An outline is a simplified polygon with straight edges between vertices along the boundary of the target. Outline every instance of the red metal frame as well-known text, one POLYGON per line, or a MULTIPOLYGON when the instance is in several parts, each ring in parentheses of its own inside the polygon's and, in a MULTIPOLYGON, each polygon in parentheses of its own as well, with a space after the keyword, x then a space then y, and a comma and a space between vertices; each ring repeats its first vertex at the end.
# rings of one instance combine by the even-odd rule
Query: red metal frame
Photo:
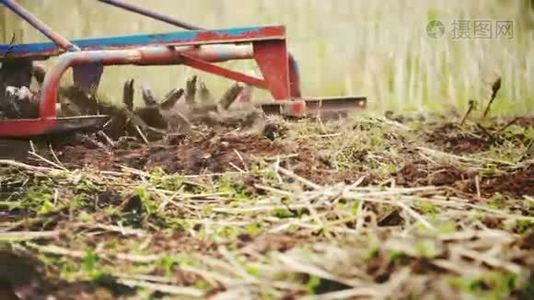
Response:
MULTIPOLYGON (((40 119, 21 119, 0 121, 0 136, 17 137, 25 137, 45 134, 56 125, 56 104, 60 79, 68 68, 89 65, 159 65, 182 64, 204 71, 234 80, 246 83, 256 87, 269 90, 276 100, 287 100, 298 93, 291 91, 290 78, 298 78, 298 74, 291 74, 285 39, 278 38, 285 33, 284 27, 271 27, 266 34, 259 33, 249 39, 253 47, 247 46, 224 45, 200 47, 192 46, 170 47, 151 47, 123 50, 105 50, 72 52, 61 55, 58 61, 46 74, 39 93, 40 119), (215 62, 220 62, 233 59, 255 59, 264 78, 260 79, 246 74, 213 64, 215 62), (269 36, 276 36, 275 40, 269 40, 269 36)), ((221 36, 216 37, 211 34, 199 34, 197 42, 216 40, 221 43, 235 43, 234 38, 221 36)), ((303 104, 296 101, 292 112, 298 115, 303 109, 303 104)))
POLYGON ((264 77, 264 79, 268 86, 267 86, 275 100, 290 99, 291 95, 289 80, 289 71, 288 54, 285 40, 270 40, 253 43, 254 51, 254 57, 264 77))
MULTIPOLYGON (((60 55, 56 64, 45 74, 38 97, 40 102, 39 112, 40 116, 36 119, 20 119, 0 121, 0 137, 29 137, 50 133, 60 123, 67 123, 73 119, 56 117, 56 104, 60 79, 67 69, 73 68, 75 83, 89 89, 97 86, 104 65, 158 65, 181 64, 270 91, 276 103, 268 104, 270 111, 278 109, 289 115, 300 116, 325 109, 333 112, 341 109, 365 107, 365 98, 348 98, 329 101, 301 100, 300 81, 296 60, 288 53, 286 42, 285 26, 276 26, 241 28, 222 30, 199 30, 185 33, 181 32, 158 35, 142 35, 81 40, 71 42, 62 37, 12 0, 0 0, 5 5, 52 40, 55 44, 37 44, 15 45, 12 52, 12 46, 1 45, 5 53, 9 52, 12 58, 42 59, 51 56, 60 55), (258 78, 220 66, 213 63, 237 59, 254 59, 264 78, 258 78)), ((101 2, 113 5, 181 27, 192 29, 200 28, 119 0, 98 0, 101 2)), ((44 70, 34 65, 34 72, 42 78, 44 70)))
POLYGON ((182 63, 193 68, 224 77, 230 79, 241 82, 247 83, 258 88, 267 89, 268 86, 264 80, 254 77, 222 67, 208 62, 204 60, 198 59, 190 55, 186 54, 182 54, 182 63))

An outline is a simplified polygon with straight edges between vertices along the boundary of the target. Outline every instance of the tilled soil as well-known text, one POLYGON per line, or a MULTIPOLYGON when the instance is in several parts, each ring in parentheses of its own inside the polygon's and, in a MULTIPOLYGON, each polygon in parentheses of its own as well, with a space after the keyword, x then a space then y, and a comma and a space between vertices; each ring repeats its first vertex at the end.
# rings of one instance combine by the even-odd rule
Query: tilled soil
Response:
MULTIPOLYGON (((501 271, 513 264, 534 268, 532 224, 519 217, 530 218, 534 213, 526 198, 534 196, 534 164, 531 157, 525 155, 534 119, 522 118, 513 121, 514 129, 510 131, 510 120, 464 126, 443 122, 411 128, 412 122, 426 122, 400 119, 390 123, 360 123, 349 128, 361 128, 354 143, 345 143, 353 134, 340 131, 339 126, 326 124, 324 135, 311 130, 310 138, 286 136, 275 137, 229 129, 204 130, 187 136, 173 136, 149 144, 133 139, 118 140, 113 147, 102 147, 82 142, 71 142, 53 147, 58 162, 69 170, 81 170, 93 176, 100 171, 119 174, 127 168, 150 173, 160 169, 166 174, 200 179, 163 187, 161 191, 137 191, 145 179, 133 172, 122 178, 122 183, 81 183, 70 179, 50 179, 28 172, 12 187, 1 191, 7 200, 1 203, 0 228, 15 232, 58 231, 60 236, 20 244, 27 249, 39 249, 41 256, 48 257, 47 263, 37 261, 27 266, 36 258, 0 248, 0 297, 48 294, 64 300, 76 294, 80 299, 109 299, 136 295, 139 289, 127 286, 132 280, 125 270, 135 270, 144 276, 134 280, 185 287, 203 287, 205 297, 227 292, 231 287, 225 285, 226 274, 232 274, 241 261, 246 260, 247 276, 264 276, 254 268, 261 265, 274 253, 286 259, 278 269, 293 268, 293 273, 279 278, 307 286, 313 285, 314 294, 351 289, 343 277, 355 275, 343 268, 315 269, 303 265, 313 260, 307 253, 298 263, 283 255, 300 250, 325 251, 319 262, 329 266, 337 260, 326 251, 315 248, 343 244, 335 250, 348 270, 361 270, 358 278, 380 290, 395 281, 400 270, 409 270, 415 280, 403 279, 416 295, 425 295, 424 282, 446 294, 451 292, 448 282, 458 271, 456 265, 501 271), (457 236, 430 240, 425 234, 410 232, 413 213, 432 223, 444 214, 454 230, 464 230, 457 236), (514 253, 509 260, 478 263, 472 253, 451 254, 468 243, 471 250, 491 255, 493 244, 471 233, 486 234, 489 229, 497 231, 490 234, 506 234, 510 241, 497 240, 504 256, 514 253), (413 199, 427 199, 408 210, 392 205, 405 194, 373 203, 381 193, 398 187, 409 188, 438 187, 415 194, 413 199), (360 207, 335 196, 343 192, 332 187, 343 185, 358 187, 357 194, 370 200, 360 207), (95 280, 64 280, 61 273, 74 268, 65 262, 74 262, 95 280), (2 280, 2 266, 12 268, 11 260, 28 278, 18 281, 2 280), (115 267, 112 278, 93 273, 94 265, 111 263, 115 267), (270 173, 255 173, 256 168, 268 169, 272 166, 288 170, 295 174, 277 173, 277 177, 270 173), (44 180, 44 184, 29 195, 20 194, 17 189, 44 180), (12 201, 39 202, 39 207, 22 205, 10 208, 12 201), (436 204, 449 201, 449 196, 459 207, 449 210, 436 204), (367 248, 370 236, 379 240, 379 249, 367 248), (467 204, 475 206, 471 212, 479 214, 473 222, 467 214, 467 204), (326 270, 336 275, 314 282, 326 270), (237 177, 229 182, 221 174, 229 171, 237 177), (170 260, 166 255, 188 256, 187 260, 170 260), (324 188, 324 194, 311 195, 308 203, 305 192, 316 192, 324 188), (423 247, 423 255, 408 251, 410 247, 423 247), (365 252, 360 260, 350 251, 365 252), (208 271, 191 267, 204 264, 208 271), (382 131, 373 131, 374 126, 383 126, 382 131), (129 253, 133 248, 146 254, 129 253), (504 219, 514 214, 513 223, 504 219), (346 150, 347 155, 340 157, 335 155, 346 150), (434 194, 444 196, 435 202, 434 194), (84 192, 86 198, 74 199, 84 192), (442 252, 432 255, 438 246, 442 252), (291 207, 295 203, 306 203, 301 206, 291 207), (361 239, 351 245, 352 238, 361 239), (147 269, 135 269, 139 264, 147 269), (55 247, 46 248, 48 242, 55 247)), ((31 156, 25 163, 48 167, 55 159, 50 151, 41 153, 51 162, 31 156)), ((308 291, 288 285, 282 288, 287 299, 305 295, 308 291)), ((491 280, 480 279, 478 290, 495 290, 491 280)), ((152 285, 152 298, 166 295, 165 289, 152 285)), ((288 130, 302 130, 302 124, 288 124, 288 130)), ((13 167, 6 173, 18 177, 19 171, 13 167)))
MULTIPOLYGON (((272 140, 261 134, 217 129, 186 137, 178 136, 147 144, 137 140, 128 140, 118 144, 112 149, 104 149, 80 143, 60 147, 55 151, 58 158, 68 169, 91 168, 107 171, 119 171, 123 166, 144 171, 160 169, 169 174, 175 173, 189 175, 230 171, 243 171, 259 159, 269 159, 273 161, 277 156, 288 157, 282 160, 281 165, 290 168, 298 174, 319 184, 329 184, 337 182, 353 182, 360 179, 363 185, 376 184, 393 176, 398 185, 411 187, 431 185, 436 186, 452 186, 467 193, 481 193, 487 196, 498 192, 517 197, 534 194, 534 173, 532 165, 519 169, 488 175, 480 174, 475 170, 444 163, 440 164, 430 163, 414 154, 414 148, 405 145, 399 148, 403 161, 398 167, 398 171, 389 173, 385 176, 365 168, 367 152, 361 151, 353 157, 354 167, 347 169, 334 168, 321 154, 317 146, 311 140, 298 142, 282 138, 272 140), (479 182, 474 182, 477 174, 479 182)), ((506 142, 510 145, 520 147, 530 141, 522 134, 508 135, 502 134, 502 129, 510 125, 511 121, 503 121, 499 124, 486 128, 479 125, 468 131, 464 130, 456 123, 446 123, 437 125, 424 134, 424 140, 432 147, 456 155, 474 155, 485 152, 506 142)), ((515 118, 512 122, 517 125, 533 126, 534 120, 527 118, 515 118)))
MULTIPOLYGON (((485 195, 491 195, 497 193, 508 193, 520 197, 523 195, 534 195, 534 164, 531 164, 526 167, 508 174, 505 174, 493 176, 489 176, 482 179, 480 184, 481 188, 485 195)), ((471 186, 469 190, 472 191, 475 187, 471 186)))
POLYGON ((527 118, 518 118, 507 121, 504 121, 499 124, 493 124, 484 126, 480 124, 476 124, 472 129, 468 130, 463 129, 458 123, 446 123, 434 128, 426 136, 426 141, 447 151, 453 153, 470 154, 487 151, 493 147, 497 147, 506 142, 515 146, 519 146, 529 142, 528 137, 520 133, 515 133, 505 134, 505 130, 509 128, 513 125, 525 128, 532 128, 534 120, 527 118))
POLYGON ((121 165, 141 170, 151 170, 159 168, 168 173, 197 174, 204 172, 222 172, 230 170, 236 171, 235 167, 244 168, 257 158, 270 157, 292 153, 296 148, 294 144, 270 140, 260 135, 232 133, 219 133, 212 132, 201 136, 176 139, 168 142, 159 142, 148 145, 140 143, 134 143, 127 146, 131 149, 119 149, 108 152, 98 149, 90 149, 83 145, 69 146, 62 148, 58 155, 63 164, 71 168, 91 167, 103 170, 117 170, 121 165))

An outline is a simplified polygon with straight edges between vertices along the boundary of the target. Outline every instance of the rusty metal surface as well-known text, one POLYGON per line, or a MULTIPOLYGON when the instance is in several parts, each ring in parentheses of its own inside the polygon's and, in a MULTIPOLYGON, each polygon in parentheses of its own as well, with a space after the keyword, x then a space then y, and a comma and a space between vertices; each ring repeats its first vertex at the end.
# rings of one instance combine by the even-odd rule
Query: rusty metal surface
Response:
POLYGON ((96 116, 83 116, 69 117, 57 118, 55 126, 47 130, 44 134, 47 135, 59 135, 71 133, 76 132, 90 132, 101 128, 109 121, 110 117, 103 115, 96 116))
POLYGON ((101 127, 109 120, 109 116, 78 116, 80 117, 58 118, 53 118, 47 119, 43 118, 35 119, 17 119, 0 121, 0 138, 29 138, 47 135, 54 135, 67 133, 77 131, 88 131, 95 130, 101 127))
POLYGON ((294 100, 287 100, 271 101, 267 101, 263 103, 256 103, 261 107, 263 111, 266 115, 282 115, 292 117, 304 117, 306 112, 306 103, 302 100, 296 99, 294 100))
POLYGON ((42 83, 38 97, 39 103, 39 119, 11 120, 0 121, 0 137, 21 137, 73 131, 100 125, 106 117, 56 118, 56 104, 60 79, 67 69, 74 68, 74 82, 88 91, 96 90, 104 66, 113 65, 175 65, 182 64, 223 77, 268 90, 277 102, 262 105, 266 113, 284 114, 295 117, 336 115, 366 106, 365 98, 353 97, 310 99, 302 99, 300 87, 300 76, 297 62, 287 49, 285 27, 280 26, 251 27, 216 30, 199 30, 200 28, 119 0, 98 0, 102 2, 115 6, 194 31, 88 39, 70 42, 56 33, 13 0, 0 0, 7 7, 55 42, 13 45, 0 45, 0 60, 6 60, 5 54, 10 54, 9 59, 20 58, 40 59, 61 54, 55 66, 45 73, 44 68, 33 68, 34 74, 42 83), (264 78, 258 78, 213 64, 213 63, 237 59, 254 59, 264 78))
POLYGON ((367 99, 364 97, 359 97, 347 96, 345 97, 315 98, 310 98, 306 99, 306 113, 307 117, 316 117, 324 119, 343 117, 354 111, 365 109, 367 106, 367 99))
MULTIPOLYGON (((266 26, 264 27, 249 27, 199 31, 188 31, 154 34, 147 34, 123 36, 105 37, 74 40, 71 42, 82 50, 99 50, 130 49, 148 46, 193 46, 213 44, 225 44, 248 43, 255 41, 278 39, 285 39, 285 28, 282 26, 266 26)), ((4 56, 8 53, 10 57, 33 57, 38 58, 61 55, 64 51, 54 43, 30 43, 28 44, 18 44, 12 45, 0 44, 0 57, 4 56)))
POLYGON ((275 101, 270 101, 260 102, 259 104, 266 115, 281 115, 300 118, 301 117, 313 117, 328 118, 344 116, 351 112, 367 108, 367 99, 364 97, 347 96, 345 97, 332 97, 310 98, 275 101))
POLYGON ((307 108, 309 111, 324 110, 333 110, 356 109, 362 109, 367 107, 367 101, 365 97, 351 96, 344 96, 342 97, 319 97, 315 98, 311 97, 304 98, 307 104, 307 108))

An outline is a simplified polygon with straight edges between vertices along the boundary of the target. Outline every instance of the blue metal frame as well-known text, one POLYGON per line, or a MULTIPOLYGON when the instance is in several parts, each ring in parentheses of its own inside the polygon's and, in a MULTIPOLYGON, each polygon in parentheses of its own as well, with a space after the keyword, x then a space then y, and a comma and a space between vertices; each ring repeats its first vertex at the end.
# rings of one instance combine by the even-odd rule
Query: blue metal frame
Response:
MULTIPOLYGON (((278 26, 268 27, 263 27, 247 27, 216 30, 185 31, 157 34, 147 34, 123 36, 118 36, 94 38, 74 40, 70 42, 83 50, 121 49, 153 45, 195 45, 215 43, 226 43, 249 42, 256 40, 271 39, 285 39, 284 35, 265 36, 265 34, 260 34, 260 31, 271 28, 283 28, 278 26)), ((12 58, 17 57, 46 57, 58 55, 65 51, 52 42, 45 42, 41 43, 15 44, 14 45, 0 44, 0 60, 4 57, 12 58)))

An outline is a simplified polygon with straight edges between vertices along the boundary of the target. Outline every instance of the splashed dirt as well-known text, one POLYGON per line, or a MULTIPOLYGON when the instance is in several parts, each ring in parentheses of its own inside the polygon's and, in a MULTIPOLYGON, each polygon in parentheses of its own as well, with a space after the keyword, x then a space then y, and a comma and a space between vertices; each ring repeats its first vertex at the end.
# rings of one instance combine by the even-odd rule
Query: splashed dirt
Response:
MULTIPOLYGON (((534 195, 534 164, 531 165, 516 171, 506 174, 494 176, 483 177, 480 183, 482 192, 487 196, 490 196, 496 193, 504 193, 513 195, 517 197, 520 197, 524 195, 534 195)), ((467 190, 472 192, 477 189, 475 186, 471 185, 467 190)))
POLYGON ((294 144, 270 140, 260 135, 237 133, 218 133, 212 132, 204 135, 175 140, 171 142, 161 142, 145 145, 140 143, 127 145, 129 149, 119 149, 107 153, 101 149, 89 149, 84 146, 66 146, 59 153, 60 160, 69 168, 92 167, 104 170, 116 170, 120 166, 125 166, 141 170, 151 170, 159 167, 168 173, 198 174, 204 172, 221 172, 230 170, 234 171, 238 168, 245 168, 256 159, 264 157, 271 157, 291 153, 295 148, 294 144))

